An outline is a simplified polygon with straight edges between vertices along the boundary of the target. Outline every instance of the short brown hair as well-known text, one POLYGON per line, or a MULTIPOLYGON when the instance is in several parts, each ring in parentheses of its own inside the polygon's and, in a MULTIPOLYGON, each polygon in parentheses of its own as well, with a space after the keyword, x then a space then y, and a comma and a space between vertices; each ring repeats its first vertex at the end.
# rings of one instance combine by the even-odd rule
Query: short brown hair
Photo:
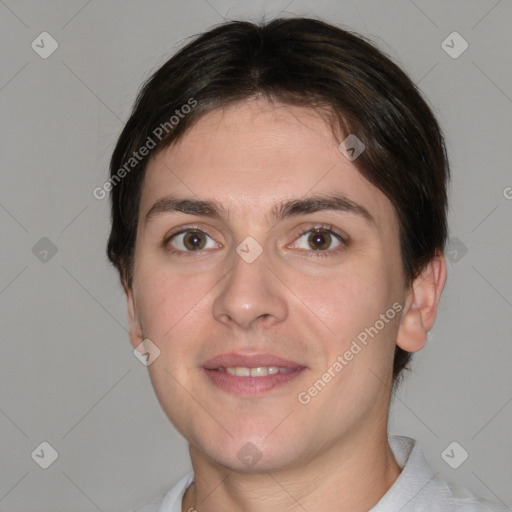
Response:
MULTIPOLYGON (((387 196, 395 208, 399 224, 401 253, 406 281, 410 283, 444 247, 447 235, 447 184, 449 169, 442 132, 432 112, 415 85, 402 70, 365 38, 321 21, 307 18, 289 18, 258 24, 242 21, 227 22, 197 37, 179 51, 154 73, 142 88, 113 153, 110 166, 112 227, 107 248, 108 258, 118 270, 124 289, 131 288, 139 207, 146 165, 149 157, 182 137, 200 117, 216 108, 258 96, 287 104, 321 108, 330 112, 334 133, 354 134, 365 144, 365 151, 353 162, 361 174, 387 196), (154 143, 145 156, 132 161, 134 169, 127 169, 126 164, 150 140, 154 143), (193 105, 175 124, 170 121, 173 114, 184 113, 183 105, 193 105)), ((412 355, 396 346, 392 381, 394 385, 412 355)))

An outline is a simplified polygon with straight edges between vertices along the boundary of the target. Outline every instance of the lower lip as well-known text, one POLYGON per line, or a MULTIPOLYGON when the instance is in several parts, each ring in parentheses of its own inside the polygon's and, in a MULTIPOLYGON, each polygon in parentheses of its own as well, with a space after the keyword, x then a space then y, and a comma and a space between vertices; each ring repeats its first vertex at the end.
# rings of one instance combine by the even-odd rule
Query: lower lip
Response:
POLYGON ((255 396, 264 394, 278 387, 282 386, 303 374, 305 368, 298 369, 287 373, 279 373, 261 377, 243 377, 232 375, 226 371, 213 370, 202 368, 203 372, 208 378, 212 384, 218 388, 230 393, 242 396, 255 396))

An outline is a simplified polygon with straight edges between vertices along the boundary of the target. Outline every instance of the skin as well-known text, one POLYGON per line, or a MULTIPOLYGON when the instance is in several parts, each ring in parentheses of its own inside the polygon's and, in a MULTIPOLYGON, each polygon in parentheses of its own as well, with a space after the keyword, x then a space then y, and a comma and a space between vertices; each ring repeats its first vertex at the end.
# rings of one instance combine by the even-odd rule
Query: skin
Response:
POLYGON ((205 114, 176 144, 157 154, 148 164, 140 206, 133 284, 126 288, 132 346, 136 347, 148 337, 162 353, 147 369, 162 409, 188 442, 196 481, 185 493, 182 511, 195 507, 199 512, 228 511, 309 510, 368 511, 386 492, 401 472, 386 439, 395 344, 410 352, 420 350, 433 323, 446 275, 446 264, 441 253, 410 286, 406 285, 400 252, 398 224, 393 207, 385 195, 361 176, 354 164, 342 155, 331 129, 316 110, 254 99, 205 114), (296 379, 260 397, 243 397, 216 388, 202 373, 201 364, 211 357, 227 352, 272 353, 308 366, 296 379), (275 223, 268 212, 280 201, 334 192, 341 194, 368 210, 375 222, 349 212, 324 211, 292 217, 275 223), (404 308, 305 406, 296 398, 324 374, 365 328, 372 326, 396 302, 404 308), (223 220, 181 213, 163 213, 146 224, 143 218, 156 201, 169 194, 220 201, 229 213, 223 220), (169 248, 185 251, 182 235, 162 246, 165 237, 185 227, 203 231, 207 248, 199 255, 189 249, 190 258, 171 253, 169 248), (320 224, 329 224, 350 239, 347 245, 327 236, 327 250, 317 251, 302 231, 320 224), (248 235, 256 239, 264 252, 252 263, 247 263, 234 251, 248 235), (236 455, 248 441, 255 445, 262 457, 252 466, 245 465, 236 455))

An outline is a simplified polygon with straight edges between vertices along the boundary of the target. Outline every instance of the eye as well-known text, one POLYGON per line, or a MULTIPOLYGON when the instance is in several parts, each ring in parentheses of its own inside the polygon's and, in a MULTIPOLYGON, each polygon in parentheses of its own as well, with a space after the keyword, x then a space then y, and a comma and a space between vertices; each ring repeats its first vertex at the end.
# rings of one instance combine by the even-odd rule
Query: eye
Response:
MULTIPOLYGON (((347 241, 344 236, 336 232, 332 226, 326 225, 311 227, 299 234, 294 243, 288 246, 290 248, 297 248, 309 252, 313 251, 315 256, 328 256, 329 253, 336 252, 347 245, 347 241)), ((162 245, 170 252, 182 256, 194 256, 194 253, 199 253, 204 250, 219 248, 221 245, 216 242, 207 234, 203 231, 198 229, 184 229, 166 237, 162 245)))
POLYGON ((344 237, 334 231, 331 226, 316 226, 314 227, 302 232, 297 239, 293 246, 294 248, 298 248, 303 250, 324 252, 328 251, 332 251, 337 248, 346 244, 344 237))
POLYGON ((201 230, 192 230, 184 230, 167 237, 163 244, 172 252, 177 253, 195 252, 203 250, 216 248, 217 246, 211 237, 201 230))

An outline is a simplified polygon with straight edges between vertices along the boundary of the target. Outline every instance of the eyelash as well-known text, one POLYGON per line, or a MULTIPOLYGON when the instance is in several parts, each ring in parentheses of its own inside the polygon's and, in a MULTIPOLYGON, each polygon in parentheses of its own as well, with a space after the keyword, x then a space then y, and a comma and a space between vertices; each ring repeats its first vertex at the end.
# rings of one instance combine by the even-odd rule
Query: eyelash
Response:
POLYGON ((348 243, 348 239, 344 236, 337 232, 333 226, 329 224, 320 224, 312 227, 308 227, 303 230, 296 236, 295 240, 300 238, 304 235, 316 231, 326 232, 334 236, 342 245, 336 249, 326 250, 309 250, 310 256, 323 258, 332 256, 333 253, 338 253, 346 247, 348 243))
MULTIPOLYGON (((328 233, 334 236, 342 245, 341 249, 339 248, 331 250, 314 250, 306 251, 311 253, 311 257, 318 257, 323 258, 331 256, 332 253, 336 253, 343 249, 348 243, 348 239, 344 236, 337 232, 333 226, 329 224, 318 224, 303 230, 295 237, 294 241, 306 234, 317 230, 328 233)), ((170 246, 170 241, 175 237, 181 234, 192 232, 205 234, 207 236, 211 236, 196 227, 188 227, 170 235, 165 238, 162 244, 163 248, 164 248, 171 253, 183 257, 196 257, 198 253, 200 254, 206 250, 190 251, 184 251, 175 249, 170 246)))

